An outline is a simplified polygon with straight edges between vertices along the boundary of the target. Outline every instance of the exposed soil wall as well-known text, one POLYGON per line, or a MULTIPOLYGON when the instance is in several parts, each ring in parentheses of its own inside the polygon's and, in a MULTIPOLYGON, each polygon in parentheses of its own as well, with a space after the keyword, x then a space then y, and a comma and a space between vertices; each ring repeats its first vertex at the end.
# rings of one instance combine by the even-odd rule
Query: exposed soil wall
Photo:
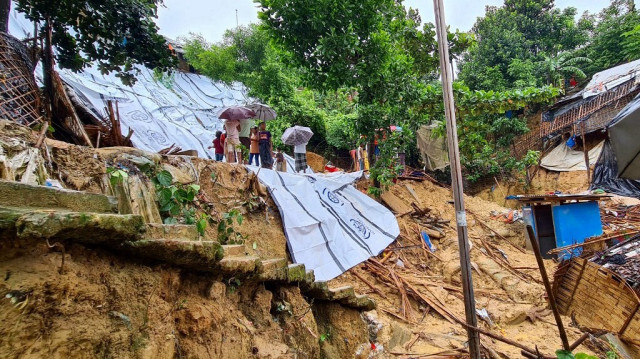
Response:
POLYGON ((3 297, 0 304, 0 358, 291 358, 352 357, 356 346, 362 344, 366 327, 357 311, 336 306, 328 310, 326 304, 311 305, 296 286, 267 288, 257 283, 238 283, 227 279, 192 273, 153 263, 137 264, 130 258, 99 249, 65 244, 64 266, 60 274, 63 253, 57 247, 54 251, 44 242, 23 241, 5 242, 0 242, 0 293, 12 293, 19 299, 14 303, 3 297), (331 327, 332 339, 341 344, 343 335, 352 344, 333 346, 329 349, 321 349, 318 333, 325 332, 331 327), (321 325, 315 322, 318 314, 323 314, 334 311, 333 317, 322 318, 321 325))

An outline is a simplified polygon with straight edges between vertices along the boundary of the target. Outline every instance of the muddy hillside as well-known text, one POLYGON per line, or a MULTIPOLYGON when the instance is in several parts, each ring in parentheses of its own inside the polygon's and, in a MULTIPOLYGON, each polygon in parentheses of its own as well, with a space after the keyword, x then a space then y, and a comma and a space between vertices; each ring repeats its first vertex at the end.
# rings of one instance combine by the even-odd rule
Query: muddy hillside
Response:
MULTIPOLYGON (((185 156, 160 155, 123 147, 92 149, 47 139, 42 147, 36 148, 38 134, 13 123, 0 122, 0 295, 0 358, 361 358, 466 357, 466 329, 460 323, 464 316, 454 212, 449 189, 429 181, 400 180, 380 200, 395 213, 402 233, 387 249, 329 282, 316 281, 313 272, 291 260, 279 210, 264 186, 245 167, 185 156), (423 231, 430 233, 431 251, 420 236, 423 231)), ((549 355, 562 347, 533 255, 526 247, 522 223, 505 221, 508 210, 493 202, 467 196, 473 277, 480 328, 549 355)), ((521 358, 521 349, 483 335, 481 348, 487 358, 521 358)), ((609 345, 591 336, 576 350, 602 356, 609 345)), ((584 334, 567 316, 563 318, 571 343, 584 334)), ((547 269, 550 274, 556 265, 548 260, 547 269)), ((355 187, 363 190, 368 184, 359 181, 355 187)))

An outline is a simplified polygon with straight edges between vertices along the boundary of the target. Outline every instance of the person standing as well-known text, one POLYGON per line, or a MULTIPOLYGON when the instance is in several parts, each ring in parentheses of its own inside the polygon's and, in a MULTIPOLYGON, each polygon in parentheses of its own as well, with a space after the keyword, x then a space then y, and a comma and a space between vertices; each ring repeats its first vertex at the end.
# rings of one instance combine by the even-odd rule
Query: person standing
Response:
POLYGON ((359 165, 359 169, 360 171, 364 171, 365 169, 365 163, 364 148, 364 144, 360 144, 357 149, 357 160, 359 165))
POLYGON ((296 173, 305 172, 307 167, 306 150, 306 148, 307 142, 306 142, 294 146, 294 150, 295 168, 296 173))
POLYGON ((287 172, 287 165, 286 161, 282 152, 278 152, 276 155, 276 171, 285 172, 287 172))
POLYGON ((222 137, 222 133, 221 131, 217 131, 215 135, 216 136, 214 140, 213 141, 213 146, 208 147, 209 149, 214 148, 215 158, 215 160, 220 162, 223 160, 224 154, 224 141, 222 137))
POLYGON ((254 126, 251 128, 250 143, 250 148, 249 165, 253 165, 254 160, 255 158, 255 166, 259 166, 260 165, 259 160, 259 153, 260 155, 259 145, 258 127, 254 126))
POLYGON ((250 149, 251 143, 250 139, 251 131, 251 130, 255 124, 253 119, 244 119, 240 121, 240 125, 239 136, 240 144, 246 148, 248 150, 250 149))
POLYGON ((240 125, 239 120, 227 120, 225 123, 225 127, 227 135, 226 144, 227 162, 232 162, 235 160, 236 163, 242 163, 242 156, 239 137, 240 125))
POLYGON ((271 132, 266 130, 266 123, 262 122, 259 127, 260 131, 258 132, 259 144, 259 148, 261 167, 264 168, 271 169, 273 165, 273 149, 271 132))

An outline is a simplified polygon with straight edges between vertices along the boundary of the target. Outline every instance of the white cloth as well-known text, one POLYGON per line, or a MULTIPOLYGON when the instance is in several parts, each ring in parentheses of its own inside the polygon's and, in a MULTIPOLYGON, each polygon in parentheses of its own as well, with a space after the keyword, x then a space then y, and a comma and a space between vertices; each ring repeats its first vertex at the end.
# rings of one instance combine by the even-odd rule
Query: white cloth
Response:
MULTIPOLYGON (((561 172, 576 171, 586 171, 586 166, 583 151, 578 151, 570 149, 566 144, 565 141, 563 141, 540 161, 540 166, 549 170, 561 172)), ((603 149, 604 140, 588 152, 589 163, 594 165, 603 149)))
POLYGON ((294 148, 294 153, 306 153, 306 147, 307 143, 305 143, 303 144, 295 145, 294 148))
POLYGON ((291 258, 296 263, 303 263, 308 270, 314 270, 316 280, 323 281, 333 279, 350 268, 382 252, 399 235, 400 231, 396 218, 388 209, 353 187, 352 183, 362 176, 362 171, 350 174, 340 173, 328 175, 315 174, 311 175, 293 174, 252 167, 260 181, 267 186, 280 211, 291 258))

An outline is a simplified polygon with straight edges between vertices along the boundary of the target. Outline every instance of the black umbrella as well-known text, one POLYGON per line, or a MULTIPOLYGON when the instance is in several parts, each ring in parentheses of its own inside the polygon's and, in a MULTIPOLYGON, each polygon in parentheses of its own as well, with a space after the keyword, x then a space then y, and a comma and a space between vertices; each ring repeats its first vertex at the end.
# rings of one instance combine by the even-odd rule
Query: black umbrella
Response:
POLYGON ((617 160, 618 172, 618 176, 622 178, 638 180, 640 177, 640 95, 638 95, 624 108, 620 111, 608 125, 608 131, 611 144, 617 160))

